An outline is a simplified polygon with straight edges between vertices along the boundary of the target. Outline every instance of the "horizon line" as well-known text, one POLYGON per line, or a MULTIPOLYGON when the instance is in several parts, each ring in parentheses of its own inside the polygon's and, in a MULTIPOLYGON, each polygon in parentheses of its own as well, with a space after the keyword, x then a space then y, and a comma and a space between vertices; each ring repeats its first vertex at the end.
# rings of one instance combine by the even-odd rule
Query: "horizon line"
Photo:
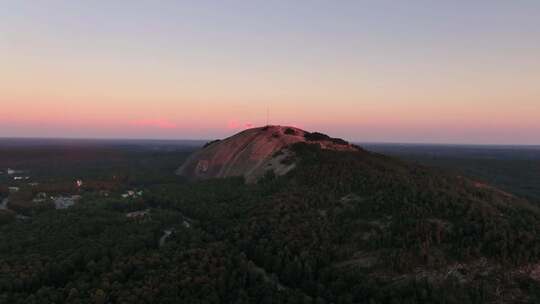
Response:
MULTIPOLYGON (((69 140, 92 141, 160 141, 181 142, 179 141, 188 142, 200 142, 202 143, 218 139, 218 138, 208 139, 203 138, 195 139, 167 138, 149 138, 143 137, 139 138, 121 137, 46 137, 20 136, 16 137, 0 136, 0 141, 11 140, 69 140)), ((419 145, 442 146, 481 146, 489 147, 487 146, 510 147, 540 147, 540 143, 536 144, 510 143, 470 143, 448 142, 433 142, 411 141, 368 141, 350 140, 344 139, 353 144, 380 145, 419 145)), ((229 137, 219 138, 220 139, 224 139, 229 137)))

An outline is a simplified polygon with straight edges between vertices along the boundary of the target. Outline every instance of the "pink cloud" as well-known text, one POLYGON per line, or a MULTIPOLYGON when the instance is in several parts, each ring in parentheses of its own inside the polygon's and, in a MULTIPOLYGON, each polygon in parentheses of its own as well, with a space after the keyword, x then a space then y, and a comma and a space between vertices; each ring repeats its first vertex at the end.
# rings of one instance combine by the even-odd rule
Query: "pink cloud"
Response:
POLYGON ((137 127, 147 127, 163 129, 173 129, 177 128, 177 124, 173 122, 171 122, 165 119, 141 119, 143 120, 138 120, 133 122, 132 125, 133 125, 137 127))
POLYGON ((233 119, 231 120, 229 120, 227 124, 227 129, 230 130, 248 129, 254 127, 254 124, 250 122, 243 122, 233 119))
POLYGON ((227 129, 238 129, 240 127, 240 123, 236 120, 229 120, 227 124, 227 129))

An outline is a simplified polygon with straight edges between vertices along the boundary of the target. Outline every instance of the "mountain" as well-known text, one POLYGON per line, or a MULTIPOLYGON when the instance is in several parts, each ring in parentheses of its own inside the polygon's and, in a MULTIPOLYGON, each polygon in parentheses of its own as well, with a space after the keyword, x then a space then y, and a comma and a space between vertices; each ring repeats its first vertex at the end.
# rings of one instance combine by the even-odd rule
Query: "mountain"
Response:
POLYGON ((191 172, 199 163, 207 161, 209 175, 186 174, 198 178, 243 176, 252 181, 257 176, 257 186, 231 186, 232 180, 214 180, 209 183, 190 183, 190 191, 197 192, 197 200, 181 205, 197 217, 206 219, 229 242, 240 248, 253 263, 252 272, 261 269, 277 277, 280 286, 300 291, 312 300, 318 298, 334 303, 538 303, 540 281, 540 208, 532 203, 479 181, 367 151, 343 142, 325 138, 322 142, 306 140, 305 134, 314 134, 295 129, 298 135, 283 137, 287 127, 272 127, 248 130, 223 141, 214 143, 197 153, 180 169, 180 173, 191 172), (293 156, 292 167, 270 167, 278 174, 263 175, 261 171, 274 159, 283 154, 293 156), (241 193, 228 202, 229 192, 215 191, 216 187, 239 187, 241 193), (198 191, 215 192, 201 195, 198 191))
MULTIPOLYGON (((90 189, 81 191, 81 203, 68 209, 37 212, 29 218, 0 222, 0 303, 328 303, 367 303, 371 304, 420 303, 462 304, 469 303, 540 303, 540 210, 536 204, 478 180, 371 152, 319 133, 311 133, 288 127, 269 126, 249 130, 196 151, 179 171, 185 178, 174 177, 171 170, 181 159, 174 158, 159 167, 163 178, 147 180, 153 166, 124 166, 129 178, 117 179, 123 190, 137 188, 144 194, 135 198, 122 198, 123 191, 110 190, 107 196, 90 189)), ((168 155, 151 152, 145 159, 134 155, 137 164, 168 155)))
POLYGON ((208 143, 203 149, 195 153, 177 170, 177 174, 192 179, 202 179, 238 176, 244 176, 247 182, 254 182, 269 172, 279 175, 284 175, 295 167, 294 155, 288 147, 296 143, 306 143, 316 144, 324 149, 344 151, 354 151, 358 148, 340 139, 332 138, 320 133, 311 133, 294 127, 276 126, 266 126, 258 128, 249 129, 223 140, 208 143))

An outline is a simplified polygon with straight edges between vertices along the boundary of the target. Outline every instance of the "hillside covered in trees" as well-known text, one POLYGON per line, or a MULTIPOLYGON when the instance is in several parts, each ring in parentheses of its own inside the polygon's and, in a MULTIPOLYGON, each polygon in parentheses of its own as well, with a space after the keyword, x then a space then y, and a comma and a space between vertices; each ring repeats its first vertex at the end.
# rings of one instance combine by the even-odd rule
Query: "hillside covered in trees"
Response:
POLYGON ((0 226, 0 303, 538 303, 540 299, 540 208, 528 201, 471 179, 365 151, 337 151, 324 149, 309 143, 297 143, 290 147, 297 159, 297 166, 285 175, 268 174, 256 183, 246 184, 242 177, 193 181, 158 177, 137 186, 144 191, 140 197, 123 199, 113 195, 105 197, 91 191, 84 193, 79 203, 65 210, 44 210, 23 221, 15 220, 0 226))

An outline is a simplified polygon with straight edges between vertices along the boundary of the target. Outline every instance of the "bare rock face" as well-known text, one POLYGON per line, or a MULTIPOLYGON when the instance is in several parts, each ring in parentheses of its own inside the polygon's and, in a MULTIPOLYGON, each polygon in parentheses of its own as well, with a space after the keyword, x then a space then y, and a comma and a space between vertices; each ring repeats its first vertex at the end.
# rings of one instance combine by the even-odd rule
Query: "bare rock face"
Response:
POLYGON ((238 176, 244 176, 248 183, 255 182, 269 171, 273 171, 277 175, 284 175, 295 167, 294 154, 288 147, 293 144, 300 142, 305 142, 320 145, 321 148, 345 151, 354 151, 358 148, 340 139, 331 138, 323 134, 317 133, 310 133, 294 127, 276 126, 267 126, 246 130, 226 139, 209 143, 202 149, 196 152, 177 170, 176 174, 192 179, 199 179, 218 178, 238 176))

